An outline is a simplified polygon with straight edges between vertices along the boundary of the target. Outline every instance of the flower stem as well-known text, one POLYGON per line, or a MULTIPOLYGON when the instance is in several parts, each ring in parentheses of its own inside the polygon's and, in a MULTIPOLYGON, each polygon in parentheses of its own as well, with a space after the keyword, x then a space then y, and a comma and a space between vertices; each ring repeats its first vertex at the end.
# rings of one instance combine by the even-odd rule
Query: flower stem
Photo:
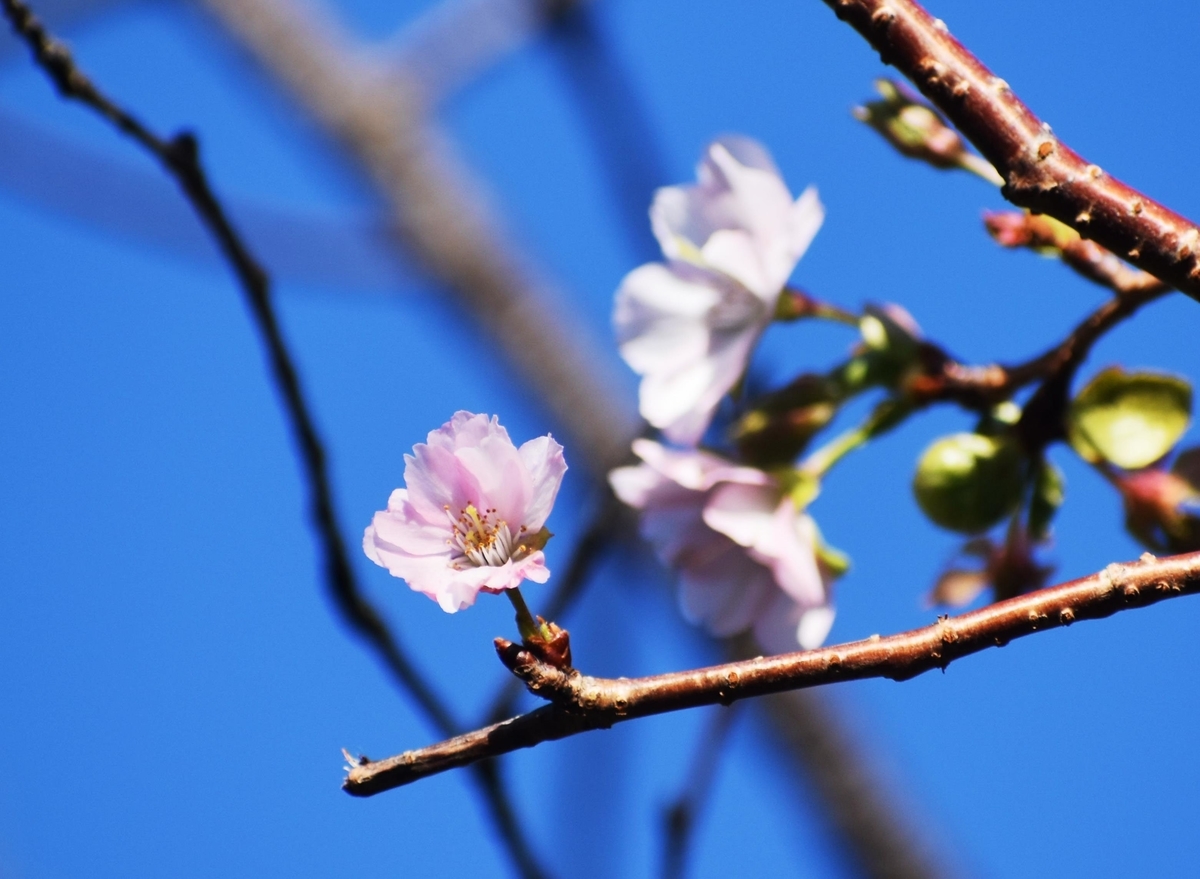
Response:
POLYGON ((525 641, 551 641, 552 635, 546 623, 540 623, 534 618, 518 588, 505 589, 505 592, 516 611, 516 621, 521 638, 525 641))
POLYGON ((802 290, 792 287, 785 287, 777 301, 774 319, 781 322, 788 322, 808 318, 824 319, 856 327, 859 323, 859 316, 836 305, 814 298, 802 290))
POLYGON ((841 434, 806 457, 798 469, 807 475, 819 480, 837 463, 845 456, 871 439, 893 428, 903 421, 911 411, 908 407, 894 400, 889 399, 879 404, 863 423, 841 434))
POLYGON ((859 325, 860 319, 858 315, 830 303, 822 302, 815 302, 813 306, 812 317, 832 321, 857 328, 859 325))

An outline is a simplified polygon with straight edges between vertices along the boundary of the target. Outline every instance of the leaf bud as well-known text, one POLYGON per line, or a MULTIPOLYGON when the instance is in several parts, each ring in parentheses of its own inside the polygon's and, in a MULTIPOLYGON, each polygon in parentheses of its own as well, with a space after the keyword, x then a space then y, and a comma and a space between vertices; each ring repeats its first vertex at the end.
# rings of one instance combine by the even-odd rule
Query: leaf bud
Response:
POLYGON ((970 151, 962 137, 943 118, 936 110, 925 103, 904 84, 888 79, 877 79, 874 85, 883 99, 855 107, 852 111, 855 117, 876 130, 902 155, 923 161, 938 169, 951 169, 958 168, 970 171, 999 186, 1004 181, 988 162, 970 151))

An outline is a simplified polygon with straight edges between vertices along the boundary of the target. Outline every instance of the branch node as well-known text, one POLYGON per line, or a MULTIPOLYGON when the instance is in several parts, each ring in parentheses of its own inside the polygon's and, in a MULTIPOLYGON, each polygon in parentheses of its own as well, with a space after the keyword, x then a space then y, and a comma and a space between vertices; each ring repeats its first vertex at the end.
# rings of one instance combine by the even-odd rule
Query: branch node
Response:
POLYGON ((896 20, 896 13, 890 8, 886 6, 882 6, 872 14, 871 19, 873 25, 881 30, 885 30, 896 20))

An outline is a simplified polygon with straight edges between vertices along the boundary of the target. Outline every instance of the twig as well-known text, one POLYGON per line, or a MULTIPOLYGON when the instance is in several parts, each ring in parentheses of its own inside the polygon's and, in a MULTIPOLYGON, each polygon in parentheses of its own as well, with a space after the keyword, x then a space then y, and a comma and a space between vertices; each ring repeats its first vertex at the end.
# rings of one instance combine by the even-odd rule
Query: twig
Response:
POLYGON ((1166 295, 1170 289, 1160 285, 1149 285, 1133 292, 1110 299, 1085 320, 1057 347, 1033 363, 1032 368, 1046 366, 1046 378, 1024 407, 1017 429, 1025 447, 1037 453, 1048 444, 1066 437, 1064 418, 1069 401, 1071 385, 1078 370, 1097 341, 1112 328, 1130 317, 1142 307, 1166 295))
POLYGON ((883 638, 877 637, 811 651, 742 661, 706 668, 633 679, 602 679, 562 670, 539 661, 518 645, 497 639, 499 658, 536 694, 551 701, 533 712, 421 749, 352 768, 343 785, 348 794, 368 796, 486 758, 646 716, 850 680, 884 677, 902 682, 934 668, 945 669, 953 660, 1039 632, 1148 605, 1170 598, 1200 592, 1200 552, 1160 559, 1145 554, 1138 562, 1110 565, 1100 573, 997 603, 957 617, 940 617, 934 625, 883 638))
MULTIPOLYGON (((199 160, 198 142, 187 132, 167 141, 157 136, 140 121, 101 93, 76 65, 68 49, 50 35, 21 0, 2 0, 5 12, 16 31, 63 96, 86 104, 156 157, 167 172, 174 177, 235 272, 268 351, 271 370, 300 450, 310 494, 310 513, 324 552, 325 582, 337 607, 351 627, 364 637, 441 734, 452 735, 459 727, 449 710, 426 682, 358 587, 337 522, 323 445, 317 432, 271 302, 269 277, 242 241, 211 188, 199 160)), ((482 764, 475 770, 498 828, 522 874, 531 879, 546 876, 533 856, 505 794, 495 764, 482 764)))
POLYGON ((1001 192, 1011 203, 1054 217, 1138 267, 1193 297, 1200 300, 1200 230, 1196 224, 1105 173, 1059 141, 1006 84, 949 34, 947 27, 912 0, 823 0, 839 18, 847 21, 879 52, 882 60, 900 70, 932 101, 998 170, 1006 182, 1001 192))
MULTIPOLYGON (((604 499, 587 528, 576 544, 567 567, 561 576, 556 577, 556 586, 546 603, 537 610, 545 619, 560 622, 579 596, 608 547, 631 530, 633 523, 629 508, 619 502, 606 487, 604 499)), ((484 724, 499 722, 511 716, 523 687, 518 678, 508 676, 484 715, 484 724)))
MULTIPOLYGON (((1045 353, 1019 364, 975 366, 959 363, 938 346, 927 343, 922 348, 922 371, 911 378, 906 389, 916 403, 923 405, 940 401, 953 401, 969 409, 984 410, 1011 397, 1019 390, 1036 382, 1043 382, 1035 397, 1066 393, 1077 370, 1100 338, 1142 308, 1172 292, 1170 288, 1155 280, 1151 283, 1132 282, 1126 291, 1108 300, 1084 319, 1063 340, 1045 353)), ((1030 418, 1023 429, 1028 429, 1036 420, 1045 421, 1048 426, 1060 419, 1061 413, 1027 404, 1023 418, 1030 418)), ((1040 441, 1041 445, 1059 436, 1055 433, 1040 441)))
POLYGON ((663 865, 662 876, 666 879, 681 879, 685 874, 687 857, 697 817, 709 798, 719 761, 724 751, 737 710, 716 710, 707 720, 696 751, 690 764, 681 791, 663 811, 663 865))
POLYGON ((1137 293, 1152 289, 1169 289, 1168 285, 1146 272, 1131 268, 1110 251, 1095 242, 1084 239, 1074 230, 1050 218, 1021 212, 999 211, 984 213, 984 223, 987 230, 997 243, 1006 248, 1024 248, 1058 255, 1064 263, 1082 277, 1121 294, 1137 293))

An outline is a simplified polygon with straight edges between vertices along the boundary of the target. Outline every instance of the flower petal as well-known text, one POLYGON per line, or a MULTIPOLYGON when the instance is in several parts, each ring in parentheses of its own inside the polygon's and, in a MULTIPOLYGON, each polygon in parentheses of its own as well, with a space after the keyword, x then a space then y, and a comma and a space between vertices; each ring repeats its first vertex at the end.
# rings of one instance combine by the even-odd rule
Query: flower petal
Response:
POLYGON ((519 522, 534 533, 543 526, 553 506, 567 467, 562 447, 550 434, 526 442, 519 449, 520 457, 530 478, 532 491, 528 506, 519 522))
POLYGON ((707 559, 704 564, 686 567, 680 573, 680 606, 684 615, 690 622, 703 624, 716 637, 727 637, 746 630, 760 614, 764 603, 774 590, 769 571, 749 558, 729 540, 713 535, 714 541, 720 541, 722 549, 707 559))
POLYGON ((775 484, 752 485, 737 483, 727 483, 718 486, 710 493, 705 504, 703 516, 705 523, 712 529, 725 535, 743 547, 754 547, 758 540, 774 528, 780 492, 775 484))
POLYGON ((771 477, 757 468, 738 466, 714 454, 694 449, 684 450, 670 449, 655 441, 640 438, 633 441, 632 448, 635 454, 662 475, 681 486, 696 491, 706 491, 720 482, 736 482, 752 485, 766 485, 773 484, 771 477))

